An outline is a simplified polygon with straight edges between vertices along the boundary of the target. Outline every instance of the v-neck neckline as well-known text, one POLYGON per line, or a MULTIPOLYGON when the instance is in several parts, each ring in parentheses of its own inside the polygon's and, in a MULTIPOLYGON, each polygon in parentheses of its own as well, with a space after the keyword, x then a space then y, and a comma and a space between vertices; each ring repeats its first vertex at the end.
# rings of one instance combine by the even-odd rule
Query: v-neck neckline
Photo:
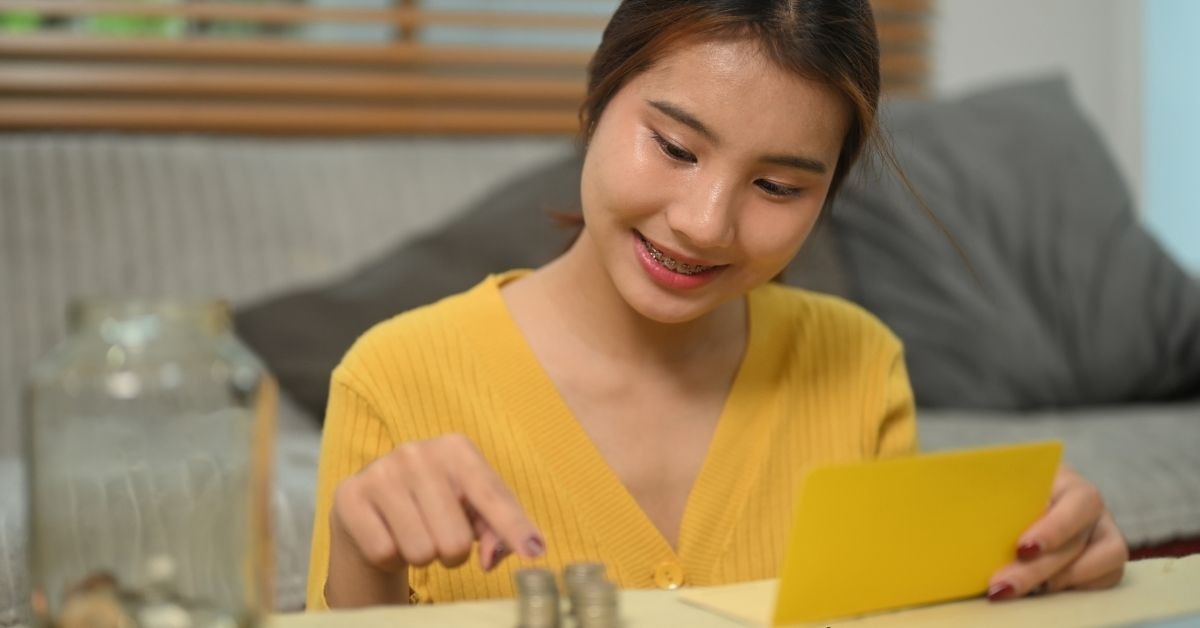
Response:
POLYGON ((747 295, 748 338, 745 351, 724 402, 700 469, 688 495, 678 534, 678 548, 673 548, 602 455, 575 416, 535 354, 500 294, 501 285, 529 271, 514 271, 489 277, 484 287, 490 305, 481 309, 475 342, 508 415, 528 439, 532 448, 544 461, 583 522, 598 521, 604 525, 589 526, 610 565, 621 571, 639 570, 645 565, 669 560, 681 564, 688 574, 709 574, 730 539, 730 535, 757 478, 758 465, 746 465, 747 459, 760 460, 768 440, 765 413, 760 411, 759 385, 768 379, 770 366, 762 358, 769 349, 767 324, 755 290, 747 295))

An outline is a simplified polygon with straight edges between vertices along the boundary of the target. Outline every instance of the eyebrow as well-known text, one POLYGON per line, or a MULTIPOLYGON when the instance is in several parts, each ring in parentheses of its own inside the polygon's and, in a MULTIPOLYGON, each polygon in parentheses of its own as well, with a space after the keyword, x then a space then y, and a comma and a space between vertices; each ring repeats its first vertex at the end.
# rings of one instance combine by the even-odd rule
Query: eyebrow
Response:
POLYGON ((761 159, 762 162, 785 166, 812 172, 818 174, 825 174, 828 169, 825 163, 816 159, 794 155, 768 155, 761 159))
MULTIPOLYGON (((688 112, 677 106, 663 101, 653 100, 647 100, 648 104, 662 113, 687 126, 704 136, 715 144, 721 143, 720 138, 710 129, 688 112)), ((797 155, 781 154, 764 156, 760 161, 767 163, 804 170, 818 174, 825 174, 828 170, 827 164, 817 159, 797 155)))
POLYGON ((648 100, 648 104, 657 109, 664 114, 693 129, 717 145, 721 142, 720 138, 701 122, 689 113, 677 106, 666 102, 654 100, 648 100))

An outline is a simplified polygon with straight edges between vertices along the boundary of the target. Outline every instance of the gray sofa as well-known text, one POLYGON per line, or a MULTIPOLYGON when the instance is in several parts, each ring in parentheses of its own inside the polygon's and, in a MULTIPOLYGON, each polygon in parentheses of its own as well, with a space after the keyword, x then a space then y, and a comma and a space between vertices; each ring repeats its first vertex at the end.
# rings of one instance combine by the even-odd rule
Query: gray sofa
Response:
MULTIPOLYGON (((298 609, 303 602, 319 429, 314 413, 323 393, 306 389, 343 342, 332 341, 320 359, 298 367, 271 353, 275 338, 260 335, 263 317, 346 314, 374 302, 369 318, 389 308, 370 287, 387 286, 391 271, 406 268, 412 282, 449 270, 411 264, 433 264, 432 249, 463 245, 453 237, 500 199, 496 187, 525 173, 562 172, 575 150, 566 138, 279 140, 162 135, 70 134, 8 134, 0 137, 0 347, 0 625, 14 624, 28 584, 24 569, 24 517, 18 441, 20 383, 31 365, 65 335, 65 305, 75 298, 97 294, 225 297, 243 313, 239 328, 282 376, 287 391, 277 444, 275 493, 278 609, 298 609)), ((1085 404, 980 404, 963 409, 928 403, 919 412, 920 438, 925 449, 1059 437, 1066 443, 1066 458, 1100 486, 1130 543, 1138 547, 1200 535, 1200 400, 1186 396, 1174 401, 1085 404)), ((855 267, 866 259, 836 232, 854 227, 852 211, 827 225, 798 263, 794 281, 856 298, 854 281, 875 267, 855 267)), ((458 269, 464 282, 474 268, 502 269, 527 263, 521 255, 483 246, 476 266, 458 269)), ((388 291, 420 302, 430 288, 398 283, 388 291)), ((280 325, 287 333, 316 335, 320 326, 280 325)), ((361 319, 331 334, 351 335, 361 319)), ((894 304, 884 299, 876 308, 887 314, 894 304)), ((940 403, 938 391, 917 392, 940 403)), ((527 173, 519 188, 537 184, 527 173)), ((459 286, 433 282, 447 292, 459 286)), ((522 220, 543 219, 533 211, 522 220)))

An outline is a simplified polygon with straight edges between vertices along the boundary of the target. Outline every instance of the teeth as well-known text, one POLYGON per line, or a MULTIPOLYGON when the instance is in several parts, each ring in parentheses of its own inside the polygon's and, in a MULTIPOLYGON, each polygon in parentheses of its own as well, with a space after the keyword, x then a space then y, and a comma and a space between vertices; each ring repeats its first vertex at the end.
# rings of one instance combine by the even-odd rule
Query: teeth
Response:
POLYGON ((711 266, 695 265, 679 262, 667 256, 657 249, 647 240, 643 236, 642 240, 654 260, 674 272, 686 275, 695 275, 713 268, 711 266))

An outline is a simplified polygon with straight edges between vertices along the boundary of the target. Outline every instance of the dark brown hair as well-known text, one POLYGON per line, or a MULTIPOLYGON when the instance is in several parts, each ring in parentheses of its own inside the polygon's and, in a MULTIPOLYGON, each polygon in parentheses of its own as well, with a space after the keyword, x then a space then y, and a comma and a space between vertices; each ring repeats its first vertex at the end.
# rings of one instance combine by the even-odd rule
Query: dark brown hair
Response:
POLYGON ((605 107, 629 80, 648 69, 675 46, 688 41, 749 38, 757 41, 773 63, 806 78, 830 85, 842 95, 851 109, 852 121, 844 139, 825 204, 827 208, 848 171, 877 133, 877 116, 881 85, 879 44, 869 0, 625 0, 620 3, 605 30, 599 47, 590 64, 587 94, 580 111, 581 143, 586 146, 605 107))

